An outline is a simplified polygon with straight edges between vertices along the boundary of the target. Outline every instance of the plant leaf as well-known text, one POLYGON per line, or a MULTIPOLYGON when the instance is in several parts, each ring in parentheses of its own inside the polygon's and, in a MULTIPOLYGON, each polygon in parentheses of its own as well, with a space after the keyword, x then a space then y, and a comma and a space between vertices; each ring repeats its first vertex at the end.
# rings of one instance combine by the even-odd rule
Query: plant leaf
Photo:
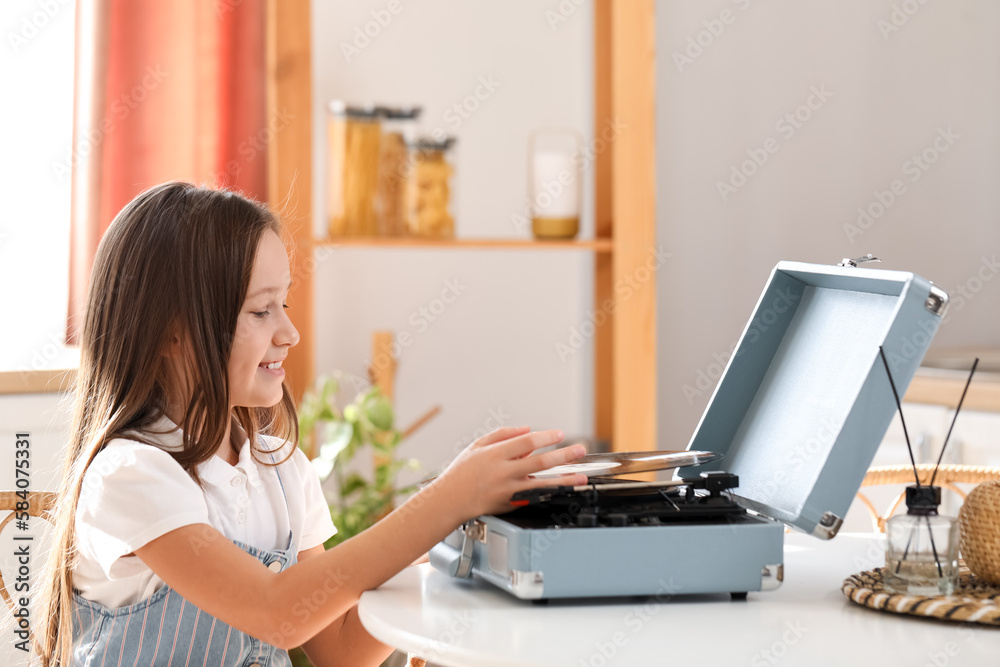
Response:
POLYGON ((316 471, 321 481, 326 479, 332 472, 334 465, 333 460, 320 457, 317 457, 311 460, 312 465, 316 471))
POLYGON ((320 457, 331 460, 331 464, 350 443, 353 436, 353 429, 350 424, 343 422, 331 422, 325 425, 324 432, 324 441, 320 448, 320 457))
POLYGON ((340 491, 341 496, 345 497, 356 492, 365 490, 368 485, 367 481, 357 473, 353 473, 346 478, 340 491))

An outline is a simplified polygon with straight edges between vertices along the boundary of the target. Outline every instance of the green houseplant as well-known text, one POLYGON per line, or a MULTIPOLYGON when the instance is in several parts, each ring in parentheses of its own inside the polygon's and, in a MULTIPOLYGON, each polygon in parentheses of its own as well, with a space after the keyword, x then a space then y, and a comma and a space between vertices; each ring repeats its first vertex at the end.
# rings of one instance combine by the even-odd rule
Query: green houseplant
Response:
POLYGON ((339 532, 324 545, 329 548, 365 530, 390 511, 399 497, 413 493, 415 486, 396 488, 396 475, 405 468, 419 468, 415 460, 397 458, 397 449, 403 437, 402 432, 396 429, 393 406, 376 385, 358 393, 352 402, 339 409, 336 401, 341 385, 338 375, 319 378, 315 389, 305 395, 299 408, 300 447, 313 458, 313 463, 324 481, 332 475, 336 490, 333 498, 328 497, 332 519, 339 532), (352 468, 351 463, 359 453, 367 449, 373 456, 373 467, 367 474, 352 468))

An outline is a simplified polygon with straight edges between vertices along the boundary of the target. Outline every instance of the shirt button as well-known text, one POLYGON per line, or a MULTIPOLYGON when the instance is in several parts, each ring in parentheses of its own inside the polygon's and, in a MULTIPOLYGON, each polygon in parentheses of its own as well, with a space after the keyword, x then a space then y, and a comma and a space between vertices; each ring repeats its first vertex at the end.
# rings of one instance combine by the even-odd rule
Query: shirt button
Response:
POLYGON ((276 560, 267 565, 269 570, 276 573, 282 571, 282 565, 280 561, 276 560))
POLYGON ((236 487, 241 486, 242 482, 242 479, 238 476, 234 477, 231 481, 231 486, 236 487))
POLYGON ((238 522, 242 525, 245 521, 245 513, 241 512, 240 512, 238 516, 238 522))

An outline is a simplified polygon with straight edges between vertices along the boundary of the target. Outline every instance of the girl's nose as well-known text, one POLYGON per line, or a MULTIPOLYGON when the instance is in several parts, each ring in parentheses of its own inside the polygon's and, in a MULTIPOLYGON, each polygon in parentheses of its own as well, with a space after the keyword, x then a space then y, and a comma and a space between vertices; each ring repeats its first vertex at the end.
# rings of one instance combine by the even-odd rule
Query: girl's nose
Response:
POLYGON ((295 345, 299 342, 300 338, 298 331, 292 323, 290 318, 288 317, 287 312, 282 309, 283 316, 284 315, 282 324, 275 333, 275 340, 276 344, 290 347, 295 345))

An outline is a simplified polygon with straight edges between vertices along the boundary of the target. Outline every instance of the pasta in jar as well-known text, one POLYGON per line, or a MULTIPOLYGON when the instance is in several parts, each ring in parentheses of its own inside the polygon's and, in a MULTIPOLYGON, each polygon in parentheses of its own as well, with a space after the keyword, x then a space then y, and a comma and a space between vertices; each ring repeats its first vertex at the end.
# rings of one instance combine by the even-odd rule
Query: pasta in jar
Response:
POLYGON ((450 150, 454 142, 452 137, 440 141, 425 139, 420 139, 414 142, 411 148, 409 172, 406 189, 406 201, 410 234, 416 236, 431 238, 454 238, 454 220, 451 213, 451 181, 454 171, 450 150))
POLYGON ((328 232, 331 237, 372 236, 378 234, 375 209, 380 153, 381 133, 378 110, 373 106, 350 107, 342 102, 334 101, 329 104, 330 115, 328 129, 329 163, 328 206, 328 232))

